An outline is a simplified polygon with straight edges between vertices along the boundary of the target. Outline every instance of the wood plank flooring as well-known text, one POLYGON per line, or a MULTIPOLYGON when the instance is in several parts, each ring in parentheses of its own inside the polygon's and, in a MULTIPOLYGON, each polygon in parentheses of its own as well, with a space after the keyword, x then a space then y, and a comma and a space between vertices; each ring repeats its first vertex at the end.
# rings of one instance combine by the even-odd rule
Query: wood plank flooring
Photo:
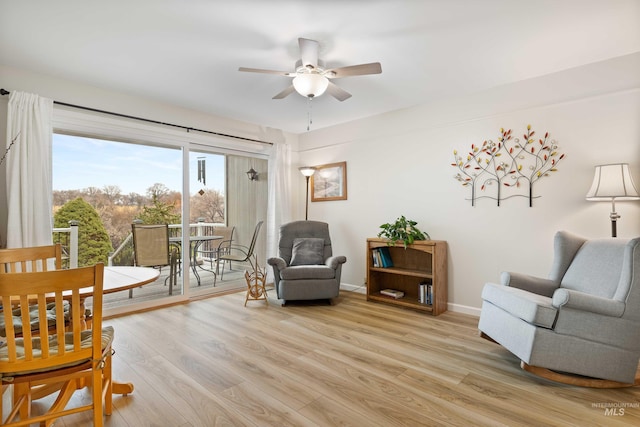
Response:
MULTIPOLYGON (((130 396, 114 396, 115 412, 104 420, 106 426, 415 426, 610 426, 640 425, 640 389, 597 390, 558 385, 535 377, 519 368, 519 361, 499 346, 479 338, 477 331, 477 318, 449 312, 437 317, 386 305, 366 302, 363 294, 345 292, 331 305, 294 305, 281 307, 271 289, 269 305, 256 301, 243 307, 244 293, 237 293, 107 320, 116 329, 114 375, 117 380, 134 382, 135 390, 130 396)), ((85 413, 60 419, 55 426, 90 426, 85 413)), ((74 398, 79 402, 88 397, 85 389, 74 398)))

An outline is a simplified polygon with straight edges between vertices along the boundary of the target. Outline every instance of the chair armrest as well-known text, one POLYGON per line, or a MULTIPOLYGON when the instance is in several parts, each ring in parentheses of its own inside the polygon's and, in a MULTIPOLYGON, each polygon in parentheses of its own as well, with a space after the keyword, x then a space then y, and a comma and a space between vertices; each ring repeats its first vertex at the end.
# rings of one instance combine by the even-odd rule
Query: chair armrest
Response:
POLYGON ((552 297, 555 290, 559 288, 559 284, 554 281, 524 274, 511 272, 501 272, 501 284, 504 286, 508 286, 528 291, 542 296, 552 297))
POLYGON ((272 266, 279 270, 282 270, 287 267, 286 261, 282 258, 278 257, 272 257, 267 259, 267 263, 272 266))
POLYGON ((346 257, 344 256, 333 256, 326 259, 325 264, 335 270, 338 266, 338 265, 342 264, 346 262, 346 257))
POLYGON ((230 254, 231 252, 232 251, 237 251, 241 252, 244 256, 248 256, 248 254, 249 248, 245 246, 241 245, 234 245, 232 244, 226 247, 230 254))
POLYGON ((224 247, 224 248, 228 248, 231 246, 232 240, 222 240, 222 241, 218 243, 217 248, 220 249, 224 247))
POLYGON ((621 317, 625 309, 625 303, 623 302, 584 293, 579 291, 563 288, 559 288, 554 293, 552 299, 552 305, 557 308, 568 308, 595 313, 612 317, 621 317))

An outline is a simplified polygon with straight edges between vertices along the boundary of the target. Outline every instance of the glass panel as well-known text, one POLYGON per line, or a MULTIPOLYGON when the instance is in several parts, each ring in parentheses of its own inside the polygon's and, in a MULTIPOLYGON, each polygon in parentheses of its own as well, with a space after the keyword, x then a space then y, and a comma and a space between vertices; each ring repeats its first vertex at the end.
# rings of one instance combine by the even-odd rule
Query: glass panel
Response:
MULTIPOLYGON (((142 220, 145 224, 166 223, 179 230, 181 222, 182 157, 180 148, 162 147, 59 134, 53 134, 53 187, 54 225, 58 230, 54 235, 54 241, 69 242, 66 229, 70 220, 79 221, 78 234, 78 266, 89 265, 99 262, 115 266, 133 266, 133 245, 131 237, 131 225, 134 220, 142 220)), ((156 281, 132 290, 110 293, 104 297, 105 308, 169 296, 166 280, 169 272, 169 266, 158 266, 161 275, 156 281)), ((177 285, 170 290, 173 295, 182 293, 182 276, 178 275, 177 285)), ((65 252, 69 254, 71 243, 65 252)))
POLYGON ((221 245, 226 245, 232 236, 226 231, 227 222, 226 217, 226 156, 203 151, 189 151, 190 211, 190 224, 197 224, 191 229, 191 241, 192 269, 191 276, 196 280, 191 285, 192 289, 200 293, 206 293, 223 289, 228 289, 228 280, 224 284, 220 280, 218 259, 221 245))

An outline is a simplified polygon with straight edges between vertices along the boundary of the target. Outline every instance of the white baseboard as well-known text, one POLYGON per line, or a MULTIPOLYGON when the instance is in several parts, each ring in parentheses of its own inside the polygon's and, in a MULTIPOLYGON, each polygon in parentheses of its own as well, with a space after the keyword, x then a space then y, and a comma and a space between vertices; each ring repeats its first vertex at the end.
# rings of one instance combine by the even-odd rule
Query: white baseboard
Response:
POLYGON ((448 303, 448 310, 454 312, 470 315, 477 317, 479 317, 481 312, 480 308, 451 303, 448 303))
POLYGON ((366 285, 355 285, 344 283, 340 283, 340 288, 341 290, 354 292, 364 294, 366 293, 366 285))

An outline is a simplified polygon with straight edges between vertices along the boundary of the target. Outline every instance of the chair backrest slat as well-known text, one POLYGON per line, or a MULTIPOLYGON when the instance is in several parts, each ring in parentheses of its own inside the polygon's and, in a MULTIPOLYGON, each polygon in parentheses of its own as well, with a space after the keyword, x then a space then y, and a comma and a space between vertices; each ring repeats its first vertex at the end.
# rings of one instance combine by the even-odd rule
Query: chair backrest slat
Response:
POLYGON ((42 271, 48 271, 62 268, 62 252, 60 243, 51 245, 34 247, 20 248, 0 249, 0 274, 5 273, 18 273, 42 271))

